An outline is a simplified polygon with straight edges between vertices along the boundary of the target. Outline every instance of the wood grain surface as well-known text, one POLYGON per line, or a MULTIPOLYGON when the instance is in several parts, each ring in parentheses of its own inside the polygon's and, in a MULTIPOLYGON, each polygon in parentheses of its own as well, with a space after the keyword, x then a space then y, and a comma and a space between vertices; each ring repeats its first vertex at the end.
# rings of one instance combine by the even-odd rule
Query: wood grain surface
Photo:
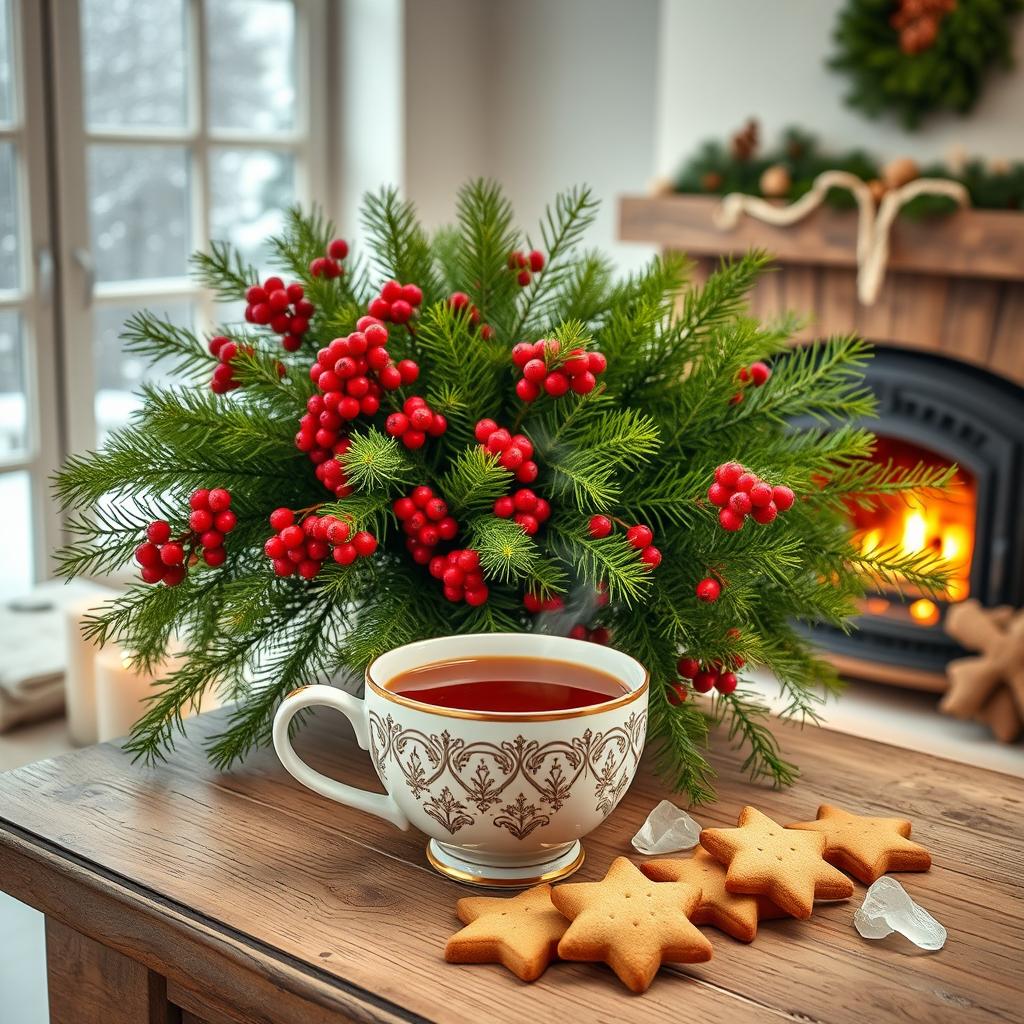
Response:
MULTIPOLYGON (((135 765, 115 746, 102 745, 0 776, 0 888, 166 977, 168 997, 202 1020, 233 1022, 579 1020, 677 1021, 688 1018, 737 1021, 924 1022, 1021 1021, 1024 1004, 1024 782, 1005 776, 823 730, 782 728, 785 750, 804 768, 801 782, 784 792, 749 783, 739 771, 739 756, 716 744, 719 802, 694 814, 705 825, 732 825, 741 806, 751 802, 783 823, 812 816, 820 802, 835 803, 861 813, 907 816, 935 861, 930 873, 899 876, 909 893, 947 926, 950 940, 940 952, 924 954, 898 936, 867 943, 851 926, 864 886, 846 903, 819 905, 810 921, 765 922, 751 947, 710 931, 716 955, 707 965, 665 970, 645 996, 632 996, 601 966, 557 963, 533 986, 494 966, 449 966, 442 961, 443 941, 458 927, 453 904, 467 889, 434 873, 425 862, 422 836, 330 803, 291 781, 267 750, 231 773, 217 774, 204 761, 201 741, 220 726, 218 713, 193 720, 169 763, 152 768, 135 765)), ((615 855, 632 854, 628 841, 656 801, 669 794, 645 769, 610 820, 586 840, 587 860, 577 879, 599 878, 615 855)), ((369 762, 340 717, 321 714, 296 742, 313 767, 357 784, 375 785, 369 762)))

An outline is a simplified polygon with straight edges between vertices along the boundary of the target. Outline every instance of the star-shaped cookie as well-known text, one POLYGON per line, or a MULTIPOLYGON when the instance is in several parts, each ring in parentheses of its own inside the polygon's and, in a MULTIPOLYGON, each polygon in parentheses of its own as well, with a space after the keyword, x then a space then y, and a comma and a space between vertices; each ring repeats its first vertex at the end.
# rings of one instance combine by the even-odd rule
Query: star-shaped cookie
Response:
POLYGON ((447 941, 444 958, 450 963, 500 963, 524 981, 534 981, 541 975, 554 957, 560 939, 569 925, 551 902, 551 885, 542 884, 510 898, 492 897, 469 897, 458 900, 456 914, 466 926, 447 941))
POLYGON ((684 882, 657 883, 648 879, 626 857, 615 858, 603 881, 563 884, 552 891, 552 902, 572 923, 558 945, 558 955, 565 960, 606 962, 631 991, 646 991, 663 962, 692 963, 707 961, 712 957, 711 944, 688 919, 700 901, 700 888, 684 882))
POLYGON ((730 892, 766 896, 786 912, 798 919, 811 916, 814 899, 842 899, 852 896, 853 888, 851 880, 824 860, 825 837, 820 833, 786 829, 753 807, 747 806, 741 811, 737 828, 705 828, 700 835, 700 844, 718 860, 727 866, 726 887, 730 892))
POLYGON ((826 838, 825 859, 866 884, 871 884, 889 871, 925 871, 931 867, 931 857, 927 850, 910 840, 911 822, 902 819, 860 816, 831 805, 821 805, 817 813, 817 820, 792 824, 787 828, 820 833, 826 838))
POLYGON ((689 919, 696 925, 711 925, 743 942, 751 942, 756 935, 758 920, 785 917, 786 913, 765 896, 730 893, 726 888, 726 868, 703 848, 697 847, 692 857, 685 859, 665 859, 648 861, 640 864, 641 871, 655 882, 686 882, 701 888, 701 900, 689 919))

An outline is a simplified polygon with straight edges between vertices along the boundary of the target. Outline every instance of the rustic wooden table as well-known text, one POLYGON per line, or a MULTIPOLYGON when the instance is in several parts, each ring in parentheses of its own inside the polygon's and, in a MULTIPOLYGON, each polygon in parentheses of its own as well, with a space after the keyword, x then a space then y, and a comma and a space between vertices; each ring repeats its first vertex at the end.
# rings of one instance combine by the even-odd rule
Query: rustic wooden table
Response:
MULTIPOLYGON (((97 746, 0 776, 0 887, 46 914, 50 999, 53 1024, 233 1024, 362 1021, 676 1021, 685 1020, 856 1022, 1022 1021, 1024 1003, 1024 783, 1017 779, 823 730, 785 730, 784 745, 805 771, 801 782, 781 793, 747 782, 734 755, 717 754, 720 802, 695 813, 704 824, 732 824, 741 805, 752 802, 782 822, 812 817, 819 802, 830 801, 857 811, 908 816, 936 862, 929 874, 901 876, 907 890, 949 929, 944 950, 925 954, 898 936, 867 943, 851 926, 864 887, 847 903, 819 906, 811 920, 766 922, 750 947, 711 930, 715 958, 705 965, 666 969, 644 996, 630 995, 604 966, 557 963, 534 985, 523 984, 498 966, 449 966, 442 961, 443 941, 457 928, 453 903, 468 891, 426 866, 423 838, 320 799, 288 778, 268 751, 232 773, 217 774, 205 764, 200 744, 216 725, 215 716, 202 716, 167 764, 151 769, 136 766, 114 745, 97 746)), ((665 789, 643 769, 622 806, 586 843, 588 858, 577 878, 600 878, 613 856, 631 852, 628 840, 665 789)), ((370 763, 340 719, 324 715, 296 744, 316 768, 362 783, 371 777, 370 763)))

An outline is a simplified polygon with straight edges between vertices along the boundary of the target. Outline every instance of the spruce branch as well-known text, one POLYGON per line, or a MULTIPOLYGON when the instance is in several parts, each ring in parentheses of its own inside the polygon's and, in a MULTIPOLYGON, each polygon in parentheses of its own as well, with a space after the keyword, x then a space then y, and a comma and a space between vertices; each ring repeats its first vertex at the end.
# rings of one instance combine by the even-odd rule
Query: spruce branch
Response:
POLYGON ((217 299, 224 302, 237 302, 251 285, 258 283, 258 274, 228 242, 211 241, 209 253, 197 252, 190 257, 193 275, 203 286, 212 291, 217 299))
POLYGON ((727 720, 728 738, 737 749, 746 748, 747 753, 741 767, 752 779, 767 778, 777 787, 793 785, 799 775, 799 769, 781 756, 778 744, 768 724, 769 709, 758 701, 756 694, 746 690, 737 690, 728 695, 720 694, 716 697, 714 715, 717 724, 727 720))
POLYGON ((375 490, 400 487, 408 483, 415 475, 415 467, 396 439, 372 427, 364 432, 351 433, 349 449, 340 458, 350 485, 357 490, 375 490))

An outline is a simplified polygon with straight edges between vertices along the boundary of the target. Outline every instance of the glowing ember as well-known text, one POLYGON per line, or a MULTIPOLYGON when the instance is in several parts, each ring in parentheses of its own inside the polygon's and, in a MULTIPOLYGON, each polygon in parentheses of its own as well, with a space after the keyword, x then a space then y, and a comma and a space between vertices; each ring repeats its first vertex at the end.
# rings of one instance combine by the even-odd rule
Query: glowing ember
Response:
POLYGON ((916 621, 924 625, 932 625, 938 622, 939 618, 939 610, 936 604, 930 600, 922 598, 915 601, 910 604, 908 610, 911 617, 916 621))

